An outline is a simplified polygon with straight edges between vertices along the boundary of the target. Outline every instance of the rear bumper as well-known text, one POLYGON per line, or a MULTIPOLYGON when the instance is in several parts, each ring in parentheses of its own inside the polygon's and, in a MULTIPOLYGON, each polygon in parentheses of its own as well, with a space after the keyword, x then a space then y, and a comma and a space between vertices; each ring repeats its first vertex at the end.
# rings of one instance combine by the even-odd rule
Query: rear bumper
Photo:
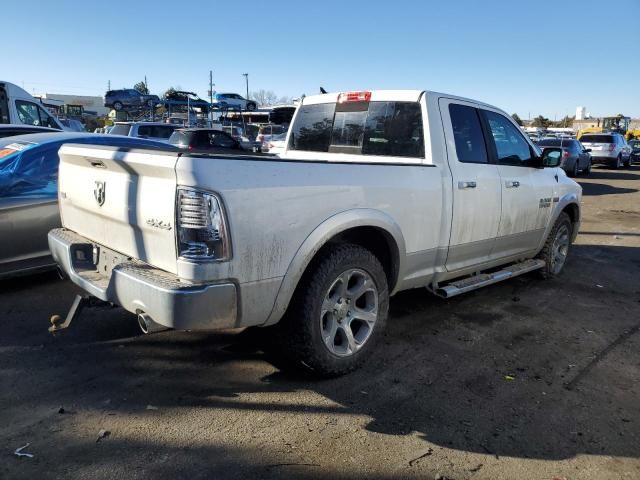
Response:
POLYGON ((151 317, 153 321, 168 328, 183 330, 206 330, 232 328, 236 326, 238 314, 236 285, 232 283, 212 284, 187 284, 176 276, 139 261, 133 260, 120 263, 108 272, 98 271, 93 258, 94 246, 104 248, 69 230, 63 229, 54 229, 48 234, 49 245, 53 258, 74 283, 90 294, 102 300, 119 305, 133 313, 145 313, 151 317))
POLYGON ((615 163, 618 154, 614 153, 596 152, 591 154, 591 159, 592 163, 597 163, 610 164, 615 163))

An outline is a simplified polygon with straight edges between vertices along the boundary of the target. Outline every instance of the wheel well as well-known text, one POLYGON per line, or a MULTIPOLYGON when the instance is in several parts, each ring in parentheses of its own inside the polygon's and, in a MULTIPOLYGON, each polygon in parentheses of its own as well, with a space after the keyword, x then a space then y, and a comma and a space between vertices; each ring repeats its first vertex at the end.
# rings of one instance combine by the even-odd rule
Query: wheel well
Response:
POLYGON ((579 220, 579 209, 577 205, 572 203, 572 204, 567 205, 563 210, 563 212, 567 214, 570 217, 572 224, 576 224, 579 220))
POLYGON ((395 241, 389 233, 382 229, 376 227, 364 226, 362 227, 355 227, 344 231, 331 238, 316 254, 314 258, 318 258, 326 248, 332 245, 343 243, 350 243, 362 246, 372 252, 378 259, 382 265, 386 274, 389 291, 393 291, 398 278, 399 268, 399 252, 395 241))

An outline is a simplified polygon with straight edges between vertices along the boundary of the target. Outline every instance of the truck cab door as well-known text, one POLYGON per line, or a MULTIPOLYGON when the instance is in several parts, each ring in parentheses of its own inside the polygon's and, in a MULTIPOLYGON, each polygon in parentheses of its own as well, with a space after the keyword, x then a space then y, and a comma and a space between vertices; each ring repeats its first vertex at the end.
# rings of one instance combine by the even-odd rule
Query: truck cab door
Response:
POLYGON ((481 113, 490 136, 489 147, 491 155, 495 157, 501 181, 502 199, 502 215, 495 245, 491 255, 492 260, 515 255, 532 253, 539 245, 550 218, 554 197, 554 186, 556 182, 557 169, 545 168, 537 168, 536 153, 524 136, 518 126, 509 118, 498 112, 483 109, 481 113))
POLYGON ((479 112, 474 104, 453 99, 441 98, 438 102, 443 123, 448 161, 452 176, 453 202, 451 232, 446 267, 450 271, 459 270, 487 262, 493 249, 500 221, 501 211, 501 198, 500 177, 497 165, 491 163, 479 112))

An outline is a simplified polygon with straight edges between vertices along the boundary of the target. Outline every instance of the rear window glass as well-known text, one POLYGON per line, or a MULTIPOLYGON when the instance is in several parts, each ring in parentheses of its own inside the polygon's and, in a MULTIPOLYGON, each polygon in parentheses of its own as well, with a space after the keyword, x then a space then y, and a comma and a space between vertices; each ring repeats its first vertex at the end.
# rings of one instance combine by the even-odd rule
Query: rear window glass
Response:
POLYGON ((119 135, 123 135, 128 136, 130 131, 131 125, 117 124, 113 126, 113 127, 109 132, 110 134, 119 135))
POLYGON ((573 140, 569 139, 544 139, 538 142, 539 147, 540 146, 555 146, 559 147, 561 146, 568 147, 573 145, 573 140))
POLYGON ((582 143, 616 143, 612 135, 584 135, 580 139, 582 143))
POLYGON ((424 140, 420 104, 413 102, 358 102, 351 104, 339 104, 337 108, 335 103, 302 106, 296 118, 290 137, 290 149, 295 150, 389 156, 423 158, 424 154, 424 140))
POLYGON ((171 136, 175 129, 175 127, 167 125, 142 125, 138 127, 138 135, 146 137, 167 139, 171 136))
POLYGON ((477 110, 472 107, 456 104, 450 104, 449 109, 454 137, 457 157, 460 162, 471 163, 488 163, 488 158, 486 144, 477 110))

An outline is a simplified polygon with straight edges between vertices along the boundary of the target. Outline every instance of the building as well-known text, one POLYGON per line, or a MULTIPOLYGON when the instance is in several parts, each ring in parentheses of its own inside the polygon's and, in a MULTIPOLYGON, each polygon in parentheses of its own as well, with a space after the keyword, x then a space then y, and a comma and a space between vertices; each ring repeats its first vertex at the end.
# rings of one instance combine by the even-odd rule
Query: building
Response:
POLYGON ((34 94, 34 97, 42 99, 43 103, 47 103, 47 100, 61 101, 66 105, 77 105, 82 106, 85 112, 90 114, 94 114, 98 116, 105 116, 109 113, 109 109, 104 106, 104 98, 101 96, 94 96, 74 95, 47 93, 42 94, 34 94))

